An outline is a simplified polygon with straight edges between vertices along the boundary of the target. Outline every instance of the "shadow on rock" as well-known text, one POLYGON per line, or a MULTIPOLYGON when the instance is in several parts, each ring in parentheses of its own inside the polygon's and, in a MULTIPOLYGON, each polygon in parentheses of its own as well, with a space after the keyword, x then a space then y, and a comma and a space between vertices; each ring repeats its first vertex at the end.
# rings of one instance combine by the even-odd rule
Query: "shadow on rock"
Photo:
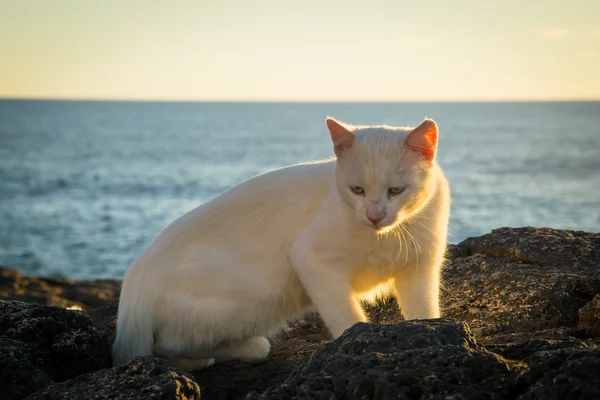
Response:
POLYGON ((92 318, 83 311, 68 310, 57 307, 42 306, 13 301, 0 301, 0 372, 0 399, 20 398, 54 382, 64 381, 81 374, 110 366, 111 361, 109 349, 104 335, 94 327, 92 318))

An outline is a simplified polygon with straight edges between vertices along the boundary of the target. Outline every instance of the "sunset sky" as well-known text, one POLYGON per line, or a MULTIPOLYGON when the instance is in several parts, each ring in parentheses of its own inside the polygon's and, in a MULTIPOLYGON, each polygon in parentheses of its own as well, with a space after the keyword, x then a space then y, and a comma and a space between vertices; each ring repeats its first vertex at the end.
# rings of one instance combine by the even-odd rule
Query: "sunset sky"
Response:
POLYGON ((278 0, 224 1, 22 0, 0 0, 0 97, 19 98, 181 100, 215 100, 434 101, 600 99, 600 1, 580 0, 502 0, 441 0, 407 1, 402 0, 288 1, 278 0))

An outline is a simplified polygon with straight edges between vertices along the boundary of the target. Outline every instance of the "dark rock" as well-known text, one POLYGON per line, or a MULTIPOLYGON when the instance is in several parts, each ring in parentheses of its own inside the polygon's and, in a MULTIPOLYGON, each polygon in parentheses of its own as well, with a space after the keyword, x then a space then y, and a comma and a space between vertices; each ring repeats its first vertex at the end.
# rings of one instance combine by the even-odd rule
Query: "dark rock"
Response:
POLYGON ((191 375, 181 370, 175 369, 165 361, 148 356, 143 358, 137 357, 125 364, 112 368, 103 369, 95 372, 81 375, 65 382, 52 384, 46 388, 27 397, 28 400, 64 400, 95 399, 99 400, 110 399, 162 399, 166 400, 175 399, 187 400, 200 399, 200 388, 191 375))
POLYGON ((30 355, 28 346, 20 341, 0 337, 0 399, 8 400, 13 399, 19 399, 47 386, 52 383, 46 372, 39 366, 34 365, 29 359, 30 355))
POLYGON ((578 338, 580 333, 577 329, 570 327, 561 327, 559 328, 553 328, 535 331, 516 332, 499 334, 487 339, 493 343, 485 343, 486 347, 503 344, 511 344, 525 342, 538 339, 552 341, 569 340, 578 338))
POLYGON ((596 337, 600 335, 600 295, 596 295, 593 300, 588 303, 583 307, 579 311, 579 328, 584 331, 587 335, 596 337))
POLYGON ((519 399, 567 400, 572 399, 600 399, 600 349, 589 349, 587 350, 563 350, 536 353, 527 360, 529 367, 520 379, 520 386, 527 388, 519 399))
POLYGON ((338 340, 325 346, 310 362, 308 366, 282 384, 269 389, 261 395, 252 392, 247 398, 275 399, 291 398, 342 399, 447 398, 478 399, 482 398, 495 399, 505 398, 513 393, 518 371, 515 366, 478 346, 465 324, 450 320, 407 321, 397 325, 357 324, 344 333, 338 340))
POLYGON ((6 398, 18 398, 24 393, 30 393, 48 383, 70 379, 79 374, 89 372, 109 366, 111 362, 109 348, 103 335, 93 325, 92 319, 85 312, 54 307, 50 307, 11 301, 0 301, 0 337, 2 344, 0 363, 1 382, 12 382, 5 391, 6 398))
POLYGON ((107 345, 111 348, 113 343, 114 343, 118 308, 118 300, 115 300, 101 306, 91 309, 87 311, 92 318, 97 329, 105 335, 107 345))
POLYGON ((563 272, 575 272, 583 270, 597 269, 600 265, 600 234, 586 232, 527 227, 523 228, 505 228, 494 229, 491 233, 479 237, 466 239, 457 246, 458 253, 464 256, 480 254, 499 259, 541 266, 563 266, 563 272))
POLYGON ((512 360, 522 360, 540 351, 547 351, 563 349, 584 349, 590 347, 585 341, 575 338, 570 338, 566 339, 553 340, 549 339, 531 339, 520 342, 508 344, 490 345, 484 346, 487 350, 512 360))
POLYGON ((474 349, 478 347, 468 327, 463 323, 445 319, 436 319, 432 320, 418 320, 408 321, 395 325, 387 325, 359 323, 350 328, 337 340, 327 345, 323 352, 314 358, 306 371, 313 371, 320 368, 319 364, 328 364, 327 356, 332 356, 337 359, 341 354, 360 356, 367 352, 384 353, 392 353, 436 346, 455 345, 474 349))
POLYGON ((578 311, 600 292, 600 234, 530 228, 502 228, 480 237, 467 239, 454 249, 444 271, 444 286, 441 297, 443 315, 468 322, 481 343, 500 343, 498 338, 511 334, 533 333, 543 330, 563 328, 577 328, 578 311))

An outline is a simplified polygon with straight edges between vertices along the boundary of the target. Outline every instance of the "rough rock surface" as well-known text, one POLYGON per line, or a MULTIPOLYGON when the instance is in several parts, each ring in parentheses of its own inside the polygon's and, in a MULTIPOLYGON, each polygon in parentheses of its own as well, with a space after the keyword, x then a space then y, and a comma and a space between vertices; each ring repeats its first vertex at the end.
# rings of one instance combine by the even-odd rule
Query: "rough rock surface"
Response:
POLYGON ((0 301, 0 399, 19 398, 51 383, 67 380, 80 374, 93 371, 110 365, 110 351, 105 339, 105 335, 96 329, 90 316, 81 311, 36 305, 13 301, 0 301))
POLYGON ((583 307, 579 311, 579 323, 578 327, 588 335, 594 337, 600 336, 600 295, 596 295, 593 300, 588 303, 583 307))
POLYGON ((517 373, 516 368, 507 361, 477 345, 465 324, 449 320, 411 321, 396 325, 357 324, 348 330, 336 341, 325 346, 296 377, 290 379, 284 384, 272 387, 260 396, 256 393, 249 394, 248 398, 274 399, 290 398, 357 399, 414 398, 447 398, 451 396, 464 399, 505 398, 514 392, 517 373))
MULTIPOLYGON (((266 360, 255 362, 222 362, 193 374, 206 399, 283 398, 425 398, 552 399, 599 398, 600 332, 599 324, 600 264, 600 234, 532 228, 501 228, 480 237, 468 239, 456 246, 450 246, 441 298, 443 320, 403 322, 395 300, 383 299, 379 304, 366 306, 372 321, 391 326, 358 324, 333 343, 317 314, 308 316, 294 323, 273 341, 272 352, 266 360)), ((79 304, 89 313, 105 347, 110 347, 113 340, 119 282, 100 281, 96 290, 93 283, 21 277, 17 272, 0 271, 0 297, 16 295, 15 286, 24 297, 29 293, 23 282, 45 282, 31 285, 35 293, 51 293, 50 297, 34 296, 27 301, 64 305, 79 304), (90 288, 90 300, 83 301, 86 288, 90 288), (82 295, 74 298, 73 290, 82 295)), ((10 336, 0 332, 0 365, 12 366, 0 370, 0 384, 11 381, 12 399, 40 390, 53 390, 55 396, 70 395, 67 390, 86 390, 82 398, 93 398, 94 386, 82 376, 59 384, 46 365, 28 356, 35 346, 18 335, 10 336)), ((96 371, 101 379, 119 381, 126 370, 117 368, 96 371)), ((147 358, 134 361, 138 365, 157 365, 157 359, 147 358)), ((163 398, 175 398, 173 392, 165 391, 163 398)), ((56 321, 69 317, 56 314, 56 321)), ((174 375, 190 378, 175 370, 174 375)), ((87 372, 76 370, 72 376, 87 372)))
POLYGON ((38 365, 33 364, 30 360, 29 348, 26 344, 12 339, 4 338, 0 338, 0 399, 20 399, 37 390, 42 389, 51 384, 52 380, 48 376, 45 370, 38 365))
POLYGON ((538 331, 577 327, 579 309, 592 300, 600 291, 600 235, 582 232, 561 231, 545 228, 502 228, 480 237, 468 239, 451 249, 452 256, 444 271, 445 286, 441 299, 443 315, 466 321, 482 343, 500 343, 513 340, 510 335, 518 334, 522 337, 539 338, 538 331))
POLYGON ((46 388, 27 397, 28 400, 62 400, 95 399, 99 400, 110 399, 170 399, 189 400, 200 399, 200 388, 192 376, 185 372, 174 368, 165 361, 148 356, 141 358, 135 358, 126 364, 114 368, 102 369, 95 372, 81 375, 68 381, 51 385, 46 388))
POLYGON ((67 307, 74 306, 84 308, 96 307, 118 298, 121 282, 116 280, 78 281, 62 278, 47 278, 23 276, 18 270, 0 266, 0 299, 7 300, 16 300, 31 303, 54 306, 67 307))
POLYGON ((561 350, 535 353, 525 361, 529 366, 524 374, 520 377, 519 386, 525 391, 518 399, 562 400, 575 399, 600 399, 600 350, 596 349, 582 350, 561 350))

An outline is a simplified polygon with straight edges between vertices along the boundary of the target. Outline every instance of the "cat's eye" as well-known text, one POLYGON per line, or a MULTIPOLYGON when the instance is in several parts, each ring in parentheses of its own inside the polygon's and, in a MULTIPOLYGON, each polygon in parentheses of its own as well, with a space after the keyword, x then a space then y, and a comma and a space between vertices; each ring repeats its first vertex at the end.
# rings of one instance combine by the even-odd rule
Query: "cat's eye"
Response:
POLYGON ((388 195, 392 196, 396 196, 402 193, 405 189, 405 187, 393 187, 388 189, 388 195))
POLYGON ((359 186, 350 186, 350 190, 355 194, 360 195, 364 195, 365 193, 365 189, 359 186))

